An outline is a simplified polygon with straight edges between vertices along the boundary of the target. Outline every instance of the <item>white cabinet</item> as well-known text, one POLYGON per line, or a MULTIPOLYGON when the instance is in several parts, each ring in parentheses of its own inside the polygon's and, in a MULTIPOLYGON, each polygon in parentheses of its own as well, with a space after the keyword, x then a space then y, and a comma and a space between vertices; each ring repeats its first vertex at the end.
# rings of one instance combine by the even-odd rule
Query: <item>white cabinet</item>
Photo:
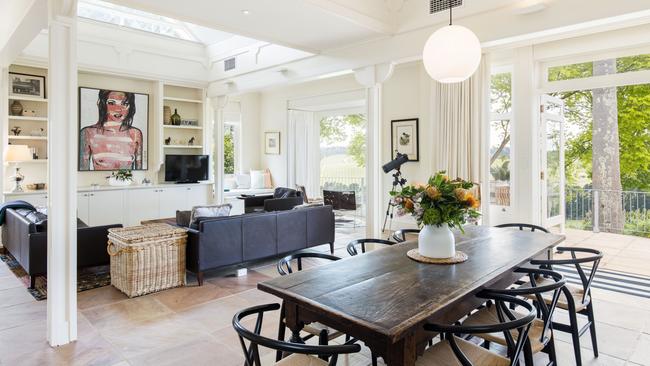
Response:
POLYGON ((160 219, 159 212, 159 196, 158 189, 154 188, 147 188, 145 189, 140 189, 126 190, 125 195, 126 221, 126 225, 131 226, 139 225, 144 220, 160 219))
POLYGON ((22 200, 27 202, 31 204, 36 207, 47 207, 47 193, 42 194, 29 194, 5 195, 5 201, 22 200))
POLYGON ((77 215, 79 219, 88 225, 89 223, 89 197, 90 199, 89 193, 86 192, 82 193, 77 193, 77 215))
POLYGON ((183 210, 188 209, 188 191, 186 187, 172 187, 170 188, 164 188, 158 189, 159 199, 160 204, 159 209, 159 217, 162 218, 175 217, 176 213, 176 210, 183 210))
POLYGON ((109 191, 102 191, 88 192, 89 196, 88 215, 89 219, 87 223, 90 226, 110 225, 113 224, 124 223, 123 191, 119 190, 111 190, 109 191))
POLYGON ((197 186, 184 187, 187 191, 187 204, 185 209, 188 210, 195 206, 200 205, 204 205, 212 203, 212 185, 195 185, 197 186))

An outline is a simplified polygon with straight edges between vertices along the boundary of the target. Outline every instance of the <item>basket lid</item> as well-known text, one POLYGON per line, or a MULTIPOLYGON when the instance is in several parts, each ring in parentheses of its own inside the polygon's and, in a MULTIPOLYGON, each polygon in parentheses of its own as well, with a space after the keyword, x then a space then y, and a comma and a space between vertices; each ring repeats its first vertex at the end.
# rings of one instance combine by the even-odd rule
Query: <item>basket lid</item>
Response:
POLYGON ((137 242, 146 241, 150 239, 178 236, 186 236, 187 230, 182 228, 163 223, 157 223, 155 224, 150 224, 139 226, 119 228, 114 228, 108 229, 109 235, 124 242, 137 242))

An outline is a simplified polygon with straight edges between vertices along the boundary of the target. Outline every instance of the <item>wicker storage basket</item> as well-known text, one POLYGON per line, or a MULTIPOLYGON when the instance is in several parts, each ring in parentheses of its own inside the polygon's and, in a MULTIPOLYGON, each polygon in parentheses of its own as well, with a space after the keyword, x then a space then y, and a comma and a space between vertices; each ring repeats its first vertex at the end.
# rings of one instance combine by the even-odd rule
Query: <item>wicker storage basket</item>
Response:
POLYGON ((109 229, 107 250, 111 258, 110 262, 111 284, 130 297, 134 297, 170 288, 181 286, 185 285, 185 268, 187 235, 186 230, 166 224, 151 224, 142 226, 109 229))

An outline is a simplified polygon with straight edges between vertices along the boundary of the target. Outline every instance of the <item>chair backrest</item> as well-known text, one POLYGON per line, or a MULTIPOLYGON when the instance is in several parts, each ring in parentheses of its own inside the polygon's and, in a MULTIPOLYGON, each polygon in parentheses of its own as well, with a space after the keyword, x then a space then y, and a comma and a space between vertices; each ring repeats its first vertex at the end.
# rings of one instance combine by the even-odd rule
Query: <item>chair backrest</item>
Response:
POLYGON ((265 337, 260 334, 262 329, 263 317, 265 313, 280 309, 280 304, 273 303, 247 308, 236 313, 233 318, 232 325, 239 337, 240 342, 245 358, 245 366, 261 366, 260 357, 259 346, 269 348, 277 351, 295 354, 303 354, 329 357, 329 365, 336 365, 339 354, 347 354, 359 352, 361 348, 358 344, 330 345, 308 345, 281 341, 265 337), (252 331, 243 326, 242 321, 245 317, 257 315, 254 331, 252 331))
POLYGON ((499 323, 493 324, 469 325, 450 325, 428 324, 424 326, 425 330, 441 333, 444 333, 446 339, 448 339, 453 352, 456 357, 463 366, 472 366, 472 364, 456 343, 455 338, 455 334, 482 334, 499 332, 503 332, 508 348, 508 354, 511 366, 518 365, 520 355, 528 335, 529 330, 532 323, 535 318, 535 308, 531 304, 524 300, 512 296, 486 291, 482 291, 476 295, 480 298, 493 301, 499 319, 499 323), (516 317, 510 308, 518 306, 522 307, 527 310, 527 314, 522 317, 516 317), (513 329, 518 332, 517 337, 513 337, 513 329))
POLYGON ((502 228, 519 228, 519 230, 523 230, 525 229, 529 230, 533 232, 537 231, 541 231, 549 234, 549 230, 543 227, 531 224, 521 223, 507 223, 505 224, 496 225, 495 227, 502 228))
POLYGON ((303 259, 307 258, 322 259, 333 261, 340 260, 341 258, 329 254, 313 252, 302 252, 289 255, 279 260, 277 264, 277 270, 280 275, 286 275, 294 272, 294 268, 292 268, 291 263, 292 261, 296 260, 297 264, 297 271, 301 271, 303 268, 303 259))
POLYGON ((340 192, 338 191, 327 190, 323 190, 323 196, 324 204, 326 205, 330 205, 336 210, 340 208, 340 192))
POLYGON ((356 248, 358 245, 361 249, 361 253, 366 253, 366 244, 373 243, 371 244, 375 244, 392 245, 397 243, 388 240, 369 238, 366 239, 359 239, 351 241, 347 246, 347 251, 351 256, 355 256, 359 254, 356 248))
POLYGON ((296 184, 296 191, 297 189, 301 193, 303 197, 304 203, 309 203, 309 198, 308 198, 305 186, 296 184))
POLYGON ((416 234, 420 232, 420 230, 418 229, 402 229, 395 231, 392 236, 395 241, 399 243, 406 241, 406 235, 409 234, 416 234))
POLYGON ((343 191, 341 192, 340 193, 340 209, 343 210, 355 210, 357 209, 356 198, 356 192, 354 191, 343 191))
MULTIPOLYGON (((581 300, 584 304, 587 297, 592 295, 590 293, 591 286, 601 260, 603 256, 602 252, 595 249, 574 247, 556 247, 556 254, 562 254, 565 252, 571 252, 571 258, 565 259, 545 259, 547 260, 537 259, 531 260, 530 264, 538 265, 542 268, 552 270, 554 265, 574 265, 580 277, 583 289, 583 296, 581 300), (585 253, 589 256, 577 258, 576 253, 585 253), (591 267, 587 269, 582 267, 583 264, 591 264, 591 267), (589 273, 587 276, 586 269, 589 273)), ((565 293, 568 301, 571 301, 572 296, 566 286, 563 290, 565 293)))
POLYGON ((513 296, 519 296, 534 295, 536 300, 536 305, 540 313, 544 323, 544 327, 540 337, 541 344, 547 344, 551 337, 546 337, 547 330, 551 327, 553 315, 559 298, 560 293, 565 286, 566 282, 562 274, 550 270, 538 268, 522 268, 515 269, 515 273, 520 273, 527 274, 529 278, 529 282, 530 286, 521 286, 517 288, 501 289, 488 289, 489 292, 513 296), (537 280, 542 277, 552 280, 546 282, 542 285, 537 285, 537 280), (552 296, 550 304, 546 302, 543 295, 550 292, 552 296))

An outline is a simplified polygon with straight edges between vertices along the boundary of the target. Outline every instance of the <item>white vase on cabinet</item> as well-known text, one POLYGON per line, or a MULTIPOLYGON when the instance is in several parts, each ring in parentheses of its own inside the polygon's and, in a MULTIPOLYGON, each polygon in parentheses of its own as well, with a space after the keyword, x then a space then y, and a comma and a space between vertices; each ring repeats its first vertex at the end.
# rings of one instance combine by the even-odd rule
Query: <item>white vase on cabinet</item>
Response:
POLYGON ((418 251, 421 256, 432 258, 449 258, 454 257, 456 252, 455 245, 455 238, 448 225, 444 224, 440 226, 432 225, 424 225, 419 234, 418 239, 418 251))

